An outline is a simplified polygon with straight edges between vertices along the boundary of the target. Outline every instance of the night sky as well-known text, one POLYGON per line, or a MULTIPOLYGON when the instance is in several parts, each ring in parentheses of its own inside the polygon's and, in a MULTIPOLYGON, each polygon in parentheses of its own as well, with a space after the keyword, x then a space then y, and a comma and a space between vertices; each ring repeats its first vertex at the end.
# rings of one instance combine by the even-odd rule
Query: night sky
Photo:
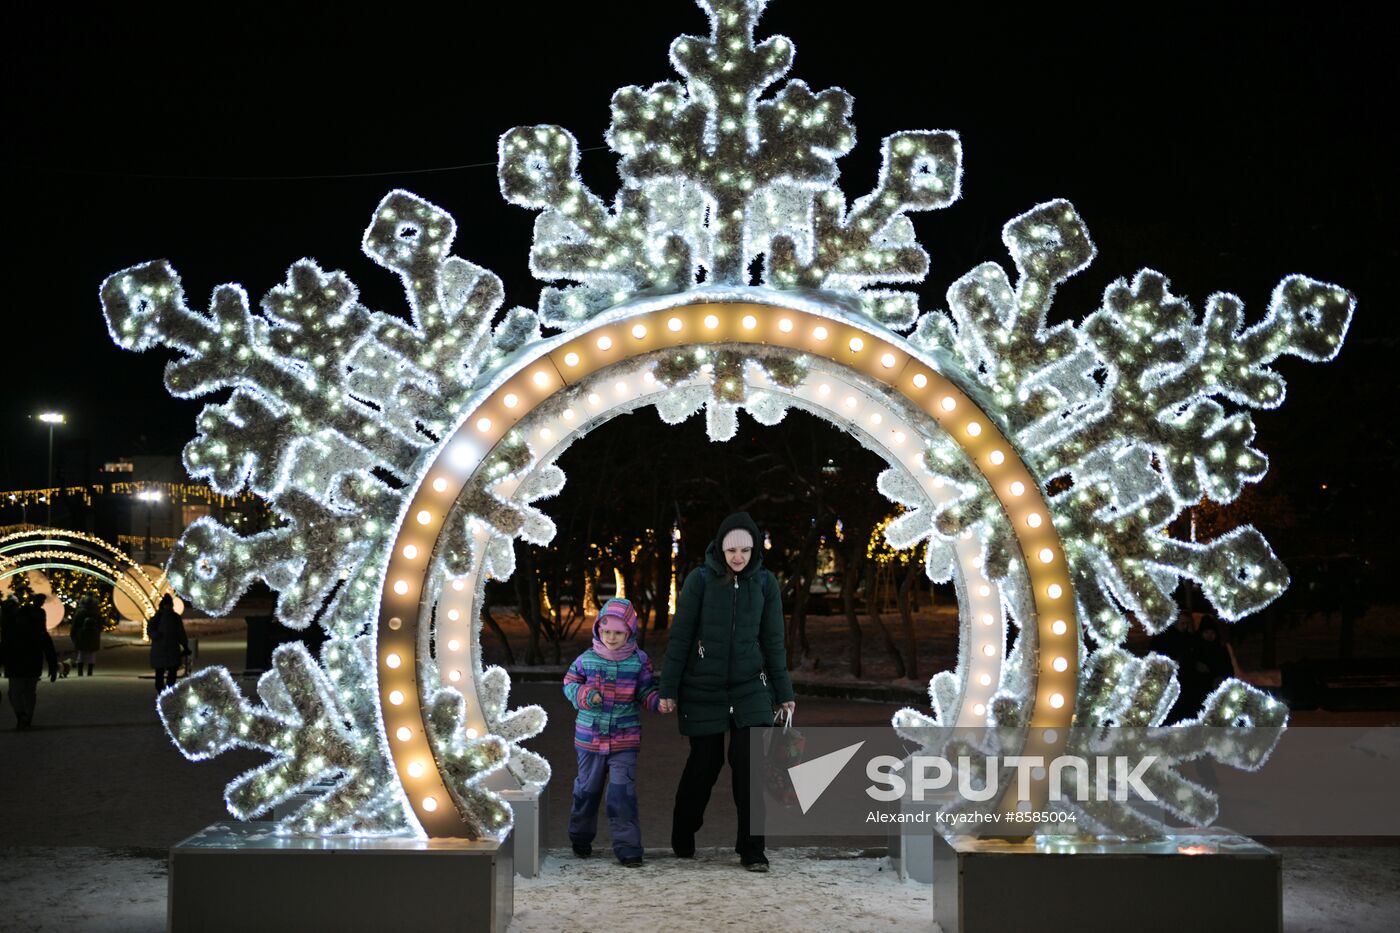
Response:
MULTIPOLYGON (((239 281, 258 299, 301 256, 348 273, 371 308, 402 311, 398 279, 359 253, 360 236, 381 196, 403 186, 450 210, 460 225, 454 252, 502 275, 509 305, 535 306, 539 287, 526 270, 533 213, 503 203, 494 174, 497 136, 518 124, 561 123, 586 147, 601 146, 613 89, 674 79, 665 51, 675 34, 706 32, 702 13, 685 0, 639 2, 491 4, 491 18, 389 5, 372 17, 214 5, 175 19, 59 5, 27 10, 6 29, 5 159, 10 217, 0 419, 0 490, 42 484, 46 433, 27 416, 50 407, 70 415, 56 437, 61 481, 83 483, 104 459, 129 453, 176 453, 193 434, 198 403, 169 400, 160 384, 164 353, 124 354, 107 337, 97 295, 104 276, 138 262, 165 257, 181 273, 190 305, 202 308, 217 283, 239 281)), ((1273 482, 1301 499, 1322 497, 1308 520, 1343 522, 1394 509, 1396 316, 1385 284, 1399 268, 1391 227, 1397 214, 1395 99, 1387 30, 1346 4, 1311 5, 1311 13, 1152 5, 1149 13, 1060 14, 1060 10, 953 12, 925 3, 823 4, 778 0, 763 18, 759 34, 785 33, 798 47, 793 73, 816 89, 841 85, 855 96, 856 151, 839 163, 848 196, 873 187, 881 137, 901 129, 957 129, 964 143, 963 199, 944 211, 912 215, 933 262, 922 304, 939 309, 949 283, 983 260, 1010 265, 999 235, 1004 221, 1046 199, 1065 196, 1080 210, 1100 250, 1095 264, 1059 291, 1057 315, 1079 317, 1094 309, 1106 284, 1148 265, 1163 271, 1198 310, 1213 291, 1234 291, 1257 317, 1278 279, 1296 271, 1352 288, 1360 305, 1341 357, 1326 367, 1285 359, 1290 398, 1280 413, 1256 413, 1260 447, 1275 460, 1273 482)), ((603 149, 583 154, 584 180, 608 200, 617 187, 614 156, 603 149)))

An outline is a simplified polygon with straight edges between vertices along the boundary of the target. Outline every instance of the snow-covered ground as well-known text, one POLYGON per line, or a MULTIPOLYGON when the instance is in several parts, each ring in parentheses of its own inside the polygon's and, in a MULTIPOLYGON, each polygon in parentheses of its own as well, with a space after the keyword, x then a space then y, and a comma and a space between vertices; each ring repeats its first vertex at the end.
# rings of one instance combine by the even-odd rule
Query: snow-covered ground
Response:
MULTIPOLYGON (((930 887, 900 881, 884 858, 859 857, 851 850, 798 848, 770 850, 773 871, 766 875, 743 872, 730 851, 707 848, 693 862, 658 854, 640 868, 626 869, 607 856, 578 861, 568 850, 551 850, 541 879, 516 879, 514 933, 566 930, 572 933, 667 930, 680 932, 738 927, 782 933, 894 930, 909 933, 934 930, 930 887)), ((4 930, 40 933, 156 933, 165 929, 166 864, 161 850, 60 847, 0 848, 0 916, 4 930)), ((1400 920, 1400 847, 1336 848, 1284 848, 1284 929, 1290 933, 1389 933, 1400 920)), ((1111 918, 1086 918, 1085 932, 1118 930, 1111 918)))

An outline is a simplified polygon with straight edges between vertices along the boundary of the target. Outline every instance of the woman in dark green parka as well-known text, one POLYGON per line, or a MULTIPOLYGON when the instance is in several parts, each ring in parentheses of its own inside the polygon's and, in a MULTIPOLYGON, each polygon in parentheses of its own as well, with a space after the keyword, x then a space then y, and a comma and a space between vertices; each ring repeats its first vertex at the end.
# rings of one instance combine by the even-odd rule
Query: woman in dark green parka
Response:
MULTIPOLYGON (((691 750, 678 787, 673 818, 672 847, 678 857, 693 857, 696 831, 702 826, 705 807, 725 760, 725 732, 729 733, 728 756, 739 823, 735 847, 743 865, 753 871, 768 871, 763 834, 750 832, 750 728, 772 726, 775 707, 794 710, 794 695, 786 664, 782 607, 776 578, 762 567, 761 532, 746 512, 727 516, 706 552, 704 565, 688 575, 680 594, 663 665, 660 692, 662 712, 677 711, 680 731, 690 739, 691 750)), ((756 802, 758 824, 762 822, 761 797, 756 802)))

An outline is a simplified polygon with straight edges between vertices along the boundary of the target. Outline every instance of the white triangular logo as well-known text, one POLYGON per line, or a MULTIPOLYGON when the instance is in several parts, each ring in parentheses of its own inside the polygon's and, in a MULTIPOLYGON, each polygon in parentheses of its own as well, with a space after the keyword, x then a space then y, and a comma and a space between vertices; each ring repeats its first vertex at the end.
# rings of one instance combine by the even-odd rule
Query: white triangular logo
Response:
POLYGON ((803 815, 809 810, 863 745, 862 741, 792 767, 788 769, 803 815))

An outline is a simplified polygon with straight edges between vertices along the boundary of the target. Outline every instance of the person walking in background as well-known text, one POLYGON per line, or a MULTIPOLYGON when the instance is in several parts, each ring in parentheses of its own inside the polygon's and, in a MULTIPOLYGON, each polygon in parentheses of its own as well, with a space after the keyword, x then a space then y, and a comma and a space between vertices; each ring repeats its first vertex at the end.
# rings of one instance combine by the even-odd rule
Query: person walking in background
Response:
POLYGON ((762 568, 759 528, 746 512, 727 516, 706 551, 704 564, 688 575, 680 593, 665 656, 660 691, 662 713, 678 709, 680 732, 690 738, 691 749, 676 792, 671 845, 678 858, 694 857, 696 839, 713 787, 725 762, 725 732, 729 733, 728 756, 738 820, 735 849, 744 868, 761 873, 770 869, 764 850, 762 795, 753 801, 750 789, 750 728, 772 726, 775 706, 790 713, 795 709, 794 692, 786 665, 783 616, 778 584, 772 573, 762 568))
POLYGON ((103 629, 103 620, 96 598, 90 594, 80 600, 70 627, 70 634, 75 650, 75 664, 77 677, 82 677, 85 665, 88 677, 93 676, 97 654, 101 647, 101 637, 103 629))
POLYGON ((188 641, 181 616, 174 610, 172 596, 168 593, 161 598, 157 611, 148 623, 147 629, 150 640, 150 663, 155 672, 155 684, 157 692, 175 684, 179 667, 185 655, 189 653, 188 641))
POLYGON ((47 627, 42 596, 36 596, 23 606, 18 606, 13 598, 6 600, 7 607, 0 622, 0 663, 8 680, 8 695, 16 716, 18 731, 31 729, 36 702, 37 684, 46 661, 50 683, 57 679, 58 664, 56 651, 47 627))
POLYGON ((564 678, 564 693, 577 709, 575 744, 578 766, 568 830, 573 850, 580 858, 590 857, 597 824, 598 808, 606 787, 607 812, 614 853, 623 866, 641 866, 643 858, 636 788, 637 766, 641 735, 640 709, 658 711, 659 701, 651 665, 646 653, 637 647, 638 619, 632 604, 626 599, 610 599, 604 604, 593 626, 593 646, 573 661, 564 678))

